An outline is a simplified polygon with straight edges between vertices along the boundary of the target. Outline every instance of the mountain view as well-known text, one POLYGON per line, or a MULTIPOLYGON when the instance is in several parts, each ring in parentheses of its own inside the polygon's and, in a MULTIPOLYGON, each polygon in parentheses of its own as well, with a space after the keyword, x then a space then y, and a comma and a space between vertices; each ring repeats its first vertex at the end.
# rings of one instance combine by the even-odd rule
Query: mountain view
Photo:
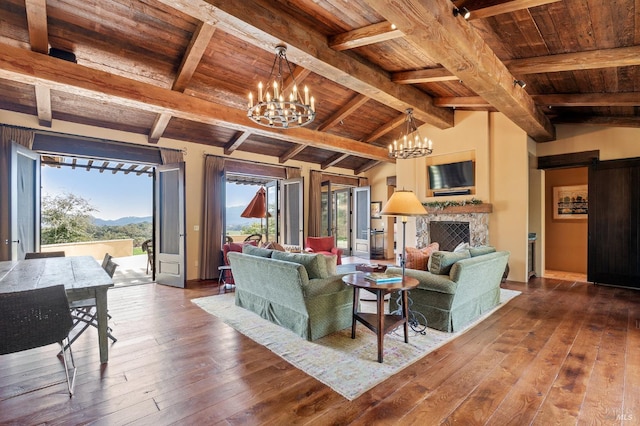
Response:
MULTIPOLYGON (((138 217, 129 216, 111 220, 107 220, 94 217, 93 220, 93 224, 97 226, 120 226, 148 222, 152 222, 152 216, 138 217)), ((260 220, 253 218, 243 218, 241 215, 245 208, 244 206, 237 206, 235 207, 230 207, 226 209, 226 218, 228 227, 240 227, 260 220)))

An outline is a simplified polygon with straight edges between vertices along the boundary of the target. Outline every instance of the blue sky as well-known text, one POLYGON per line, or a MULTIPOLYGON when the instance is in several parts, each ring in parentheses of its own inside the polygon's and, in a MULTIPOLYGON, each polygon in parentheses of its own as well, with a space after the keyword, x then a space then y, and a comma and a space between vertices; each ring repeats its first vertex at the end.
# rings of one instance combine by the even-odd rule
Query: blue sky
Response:
MULTIPOLYGON (((145 175, 125 174, 121 171, 113 175, 109 170, 102 173, 95 169, 88 171, 82 168, 74 169, 68 167, 54 168, 46 166, 42 168, 41 180, 42 184, 42 195, 49 195, 53 196, 65 193, 71 193, 86 199, 97 211, 92 214, 99 219, 112 220, 127 216, 140 217, 152 216, 153 183, 152 178, 145 175)), ((257 192, 259 186, 247 185, 227 184, 227 207, 246 206, 257 192)))

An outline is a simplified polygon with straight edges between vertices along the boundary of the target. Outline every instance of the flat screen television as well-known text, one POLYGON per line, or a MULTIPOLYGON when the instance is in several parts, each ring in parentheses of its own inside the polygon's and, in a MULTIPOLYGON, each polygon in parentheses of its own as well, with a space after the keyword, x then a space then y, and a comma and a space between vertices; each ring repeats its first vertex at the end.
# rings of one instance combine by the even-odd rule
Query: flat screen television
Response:
POLYGON ((452 188, 468 187, 476 185, 475 184, 474 164, 472 160, 460 162, 428 166, 429 186, 431 190, 436 190, 452 188))

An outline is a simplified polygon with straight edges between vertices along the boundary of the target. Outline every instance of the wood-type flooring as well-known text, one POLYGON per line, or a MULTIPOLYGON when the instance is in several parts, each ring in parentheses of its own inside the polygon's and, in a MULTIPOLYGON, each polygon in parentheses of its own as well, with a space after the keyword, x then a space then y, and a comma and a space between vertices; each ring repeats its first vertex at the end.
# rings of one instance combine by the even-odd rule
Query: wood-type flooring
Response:
POLYGON ((143 424, 147 425, 262 424, 349 424, 362 425, 383 424, 542 425, 559 424, 640 425, 640 291, 546 278, 533 278, 527 283, 506 282, 502 287, 519 290, 524 293, 468 332, 405 369, 351 402, 191 303, 191 299, 218 293, 217 283, 204 282, 185 290, 153 284, 110 289, 109 306, 117 342, 111 345, 109 363, 100 366, 96 331, 90 329, 73 346, 79 370, 74 397, 67 395, 61 364, 55 345, 0 357, 0 424, 143 424))

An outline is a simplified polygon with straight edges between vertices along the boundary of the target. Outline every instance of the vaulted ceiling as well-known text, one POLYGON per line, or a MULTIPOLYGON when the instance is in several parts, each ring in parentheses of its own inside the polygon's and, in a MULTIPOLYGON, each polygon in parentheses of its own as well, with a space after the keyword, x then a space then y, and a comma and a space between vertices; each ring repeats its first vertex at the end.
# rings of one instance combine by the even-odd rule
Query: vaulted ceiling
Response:
POLYGON ((636 127, 640 125, 640 24, 637 0, 600 1, 590 0, 280 0, 5 0, 0 3, 0 108, 35 115, 43 127, 60 120, 144 134, 153 145, 163 136, 223 148, 226 154, 245 151, 277 157, 282 164, 291 159, 319 164, 323 168, 337 166, 361 172, 388 160, 386 147, 400 132, 406 108, 413 108, 417 120, 444 130, 454 126, 453 109, 500 111, 538 143, 554 140, 556 123, 585 123, 636 127), (316 99, 316 119, 307 127, 278 130, 254 124, 246 116, 247 94, 269 78, 277 44, 285 44, 298 84, 308 85, 316 99), (75 54, 76 63, 48 55, 51 48, 75 54), (454 8, 471 10, 469 21, 453 13, 454 8), (525 87, 513 83, 517 80, 527 83, 525 87))

